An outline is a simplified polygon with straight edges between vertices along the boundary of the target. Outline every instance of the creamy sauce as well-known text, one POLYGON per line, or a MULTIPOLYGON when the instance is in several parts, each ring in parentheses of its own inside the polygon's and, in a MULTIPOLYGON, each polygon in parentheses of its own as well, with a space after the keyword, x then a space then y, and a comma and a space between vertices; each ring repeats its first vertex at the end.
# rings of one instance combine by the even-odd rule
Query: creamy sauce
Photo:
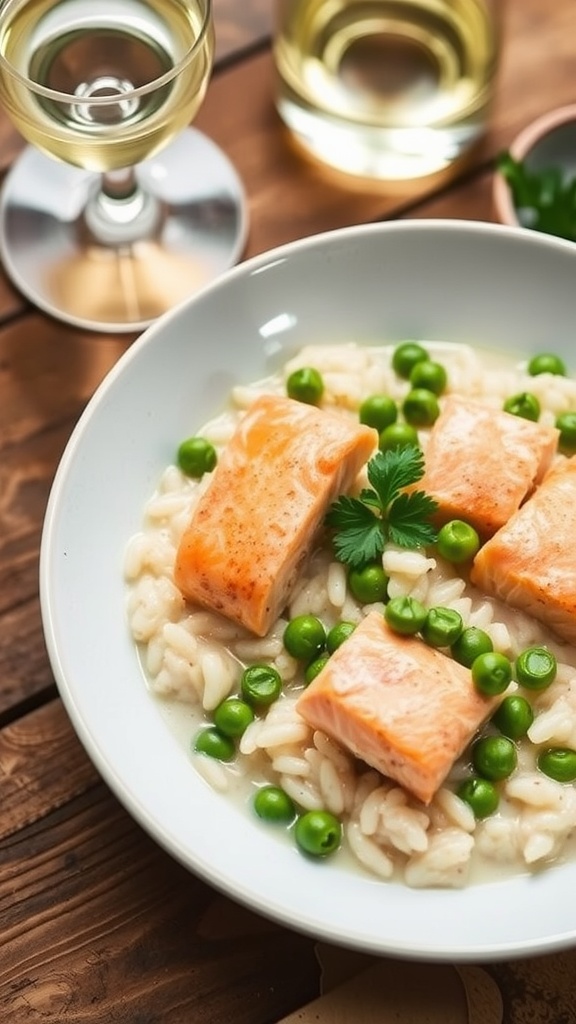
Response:
MULTIPOLYGON (((535 390, 542 401, 544 422, 553 423, 557 412, 576 407, 576 382, 565 379, 525 378, 525 362, 508 360, 502 353, 484 352, 479 356, 466 347, 423 341, 430 356, 445 364, 449 374, 449 385, 459 392, 483 397, 496 408, 501 408, 502 401, 511 391, 535 390)), ((406 383, 392 378, 388 368, 392 347, 365 350, 351 345, 337 350, 312 347, 290 363, 288 369, 301 365, 315 365, 322 372, 327 383, 327 403, 340 409, 343 415, 357 416, 358 400, 367 394, 386 389, 399 402, 406 389, 406 383), (371 355, 367 366, 362 363, 367 351, 371 355)), ((231 765, 214 764, 212 783, 226 791, 222 799, 230 799, 247 816, 255 820, 250 803, 255 787, 265 781, 279 781, 265 752, 239 756, 231 765)), ((173 695, 160 696, 147 666, 150 661, 149 644, 141 645, 144 672, 163 719, 177 741, 187 752, 191 751, 198 729, 211 722, 210 712, 204 712, 199 702, 182 701, 173 695)), ((513 645, 524 647, 531 643, 546 643, 555 653, 561 666, 560 685, 566 686, 573 668, 576 678, 576 649, 560 642, 541 626, 492 600, 494 621, 507 631, 513 645)), ((519 856, 509 862, 474 851, 467 881, 484 882, 548 867, 547 857, 528 867, 519 856)), ((238 388, 233 396, 240 411, 261 391, 284 392, 284 378, 281 374, 245 388, 238 388)), ((198 431, 222 446, 240 415, 227 412, 198 431)), ((200 636, 200 643, 219 647, 230 664, 249 663, 251 658, 239 659, 237 643, 223 640, 208 627, 200 636)), ((523 740, 519 745, 519 771, 534 771, 537 747, 523 740)), ((480 614, 483 597, 468 586, 457 600, 470 601, 472 621, 480 614)), ((555 864, 575 856, 576 838, 566 837, 560 852, 554 851, 555 864)), ((335 856, 338 861, 360 871, 366 871, 345 845, 335 856)), ((454 767, 447 784, 453 788, 468 769, 468 760, 465 755, 454 767)), ((555 684, 549 690, 533 699, 535 710, 545 709, 552 703, 555 684)), ((287 666, 285 693, 302 686, 302 677, 287 666)), ((496 815, 501 820, 518 813, 512 801, 504 801, 496 815)), ((328 627, 340 618, 333 607, 325 620, 328 627)), ((279 828, 277 834, 289 841, 288 829, 279 828)), ((421 431, 421 444, 426 449, 426 431, 421 431)), ((319 564, 331 558, 319 555, 319 564)), ((576 705, 574 711, 574 733, 576 737, 576 705)), ((271 827, 257 821, 258 826, 264 829, 271 827)), ((149 529, 149 518, 143 532, 149 529)), ((398 868, 393 877, 400 877, 398 868)), ((198 765, 198 755, 192 760, 198 765)))

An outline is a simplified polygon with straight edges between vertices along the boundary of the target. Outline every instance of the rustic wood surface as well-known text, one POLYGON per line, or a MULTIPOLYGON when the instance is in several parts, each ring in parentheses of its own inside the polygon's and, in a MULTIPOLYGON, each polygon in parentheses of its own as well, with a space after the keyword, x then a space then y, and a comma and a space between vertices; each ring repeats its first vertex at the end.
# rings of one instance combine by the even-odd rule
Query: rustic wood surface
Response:
MULTIPOLYGON (((42 521, 52 477, 73 427, 93 390, 133 339, 125 336, 100 336, 58 324, 29 306, 0 272, 0 740, 0 1021, 7 1024, 101 1024, 106 1021, 121 1024, 272 1024, 319 994, 320 970, 313 941, 257 917, 215 892, 178 866, 143 833, 116 801, 83 752, 58 697, 43 640, 38 601, 38 560, 42 521)), ((544 111, 573 100, 576 77, 576 6, 573 0, 508 0, 505 55, 490 130, 473 159, 452 178, 398 188, 358 186, 302 159, 287 138, 274 111, 270 38, 273 11, 269 0, 216 0, 217 62, 208 96, 196 123, 230 155, 245 183, 252 221, 246 257, 292 239, 339 226, 396 217, 492 219, 491 180, 494 157, 525 124, 544 111)), ((575 960, 567 953, 530 963, 516 961, 488 966, 501 991, 507 1024, 576 1022, 575 960)), ((0 110, 0 171, 6 171, 23 143, 0 110)))

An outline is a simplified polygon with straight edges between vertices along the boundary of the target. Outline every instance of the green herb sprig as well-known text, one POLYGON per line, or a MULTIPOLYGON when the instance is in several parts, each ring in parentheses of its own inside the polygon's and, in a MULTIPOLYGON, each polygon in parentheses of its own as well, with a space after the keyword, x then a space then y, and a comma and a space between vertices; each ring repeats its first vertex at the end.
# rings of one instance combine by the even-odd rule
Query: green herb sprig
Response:
POLYGON ((367 474, 371 489, 362 489, 358 497, 340 496, 330 507, 325 518, 325 525, 334 528, 333 545, 337 559, 353 568, 362 566, 381 556, 387 540, 407 549, 421 547, 436 542, 436 531, 429 520, 436 510, 437 502, 422 490, 404 491, 422 477, 424 472, 424 457, 419 447, 409 446, 376 453, 367 465, 367 474))
POLYGON ((526 162, 516 160, 507 150, 497 158, 497 169, 504 178, 509 186, 518 215, 519 222, 525 227, 567 239, 576 242, 576 178, 566 176, 558 166, 552 166, 538 171, 529 169, 526 162))

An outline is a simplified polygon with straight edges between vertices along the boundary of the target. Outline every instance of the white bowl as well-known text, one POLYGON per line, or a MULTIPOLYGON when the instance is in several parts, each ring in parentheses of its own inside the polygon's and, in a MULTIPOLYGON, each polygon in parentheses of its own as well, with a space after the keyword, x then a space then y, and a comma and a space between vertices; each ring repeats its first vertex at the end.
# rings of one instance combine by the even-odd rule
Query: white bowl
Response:
POLYGON ((179 441, 221 408, 233 383, 253 381, 276 368, 305 343, 358 341, 370 344, 407 338, 440 339, 523 353, 555 349, 571 364, 576 305, 576 249, 572 244, 523 231, 478 223, 429 221, 384 224, 347 229, 296 242, 247 262, 149 329, 123 356, 94 395, 71 438, 57 472, 46 515, 41 554, 41 601, 46 640, 60 693, 82 742, 105 780, 133 817, 175 858, 211 884, 263 914, 313 936, 368 952, 438 960, 478 960, 533 953, 567 946, 576 940, 576 862, 569 862, 537 874, 470 886, 459 891, 414 890, 330 863, 311 863, 208 787, 195 772, 146 689, 126 623, 123 553, 129 536, 139 529, 143 507, 179 441))

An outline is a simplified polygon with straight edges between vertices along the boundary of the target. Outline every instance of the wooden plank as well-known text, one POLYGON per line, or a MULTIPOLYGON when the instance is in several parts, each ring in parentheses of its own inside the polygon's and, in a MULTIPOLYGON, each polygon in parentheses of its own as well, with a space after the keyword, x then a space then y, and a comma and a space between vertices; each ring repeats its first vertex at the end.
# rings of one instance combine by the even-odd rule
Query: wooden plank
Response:
POLYGON ((96 784, 100 779, 76 736, 60 700, 53 700, 48 704, 16 720, 0 732, 0 804, 2 811, 0 822, 0 841, 40 819, 96 784))
POLYGON ((0 1018, 13 1024, 63 1024, 102 1024, 102 1020, 123 1024, 186 1024, 199 1019, 208 1024, 268 1024, 303 1004, 318 993, 318 969, 313 942, 234 905, 176 863, 137 827, 103 786, 98 786, 35 825, 0 843, 0 915, 2 942, 0 965, 0 1018))
MULTIPOLYGON (((37 593, 37 562, 40 540, 40 531, 49 491, 57 465, 74 424, 98 384, 128 346, 131 338, 80 332, 41 317, 35 313, 0 330, 0 570, 3 586, 0 590, 0 611, 30 601, 37 593)), ((0 629, 11 634, 12 626, 0 623, 0 629)))
POLYGON ((53 682, 44 647, 38 603, 38 563, 42 524, 49 492, 58 463, 73 427, 86 403, 104 376, 130 344, 131 337, 93 334, 76 330, 46 319, 35 313, 0 330, 0 576, 3 584, 0 590, 0 717, 11 707, 52 686, 53 682))
POLYGON ((573 949, 542 956, 490 964, 487 969, 499 987, 503 998, 504 1024, 572 1024, 575 1018, 575 987, 576 953, 573 949))
POLYGON ((493 122, 496 129, 496 142, 510 141, 514 134, 543 112, 574 101, 573 81, 576 68, 576 51, 574 44, 576 29, 576 6, 568 0, 557 3, 544 3, 540 0, 510 0, 505 6, 505 32, 503 58, 494 107, 493 122))
MULTIPOLYGON (((47 657, 41 624, 38 598, 33 599, 10 609, 0 616, 0 722, 11 719, 19 706, 26 708, 32 700, 40 701, 40 695, 48 696, 53 695, 54 679, 47 657)), ((30 566, 34 558, 32 553, 28 560, 30 566)), ((38 584, 28 583, 36 589, 38 584)))
POLYGON ((441 193, 421 203, 417 203, 410 207, 402 216, 409 219, 420 218, 428 219, 439 218, 472 220, 490 222, 495 221, 492 198, 492 172, 486 172, 463 181, 446 192, 441 193))
POLYGON ((16 289, 8 279, 0 266, 0 322, 4 319, 14 317, 28 309, 29 305, 25 299, 16 289))
POLYGON ((26 442, 44 432, 48 426, 76 418, 98 384, 133 340, 133 336, 119 336, 81 331, 34 313, 22 320, 14 322, 0 330, 0 450, 5 458, 8 449, 19 443, 26 442))
POLYGON ((245 0, 240 4, 235 0, 214 0, 213 5, 216 46, 216 62, 233 56, 237 58, 246 49, 252 47, 268 37, 271 33, 273 20, 273 5, 267 0, 245 0))

